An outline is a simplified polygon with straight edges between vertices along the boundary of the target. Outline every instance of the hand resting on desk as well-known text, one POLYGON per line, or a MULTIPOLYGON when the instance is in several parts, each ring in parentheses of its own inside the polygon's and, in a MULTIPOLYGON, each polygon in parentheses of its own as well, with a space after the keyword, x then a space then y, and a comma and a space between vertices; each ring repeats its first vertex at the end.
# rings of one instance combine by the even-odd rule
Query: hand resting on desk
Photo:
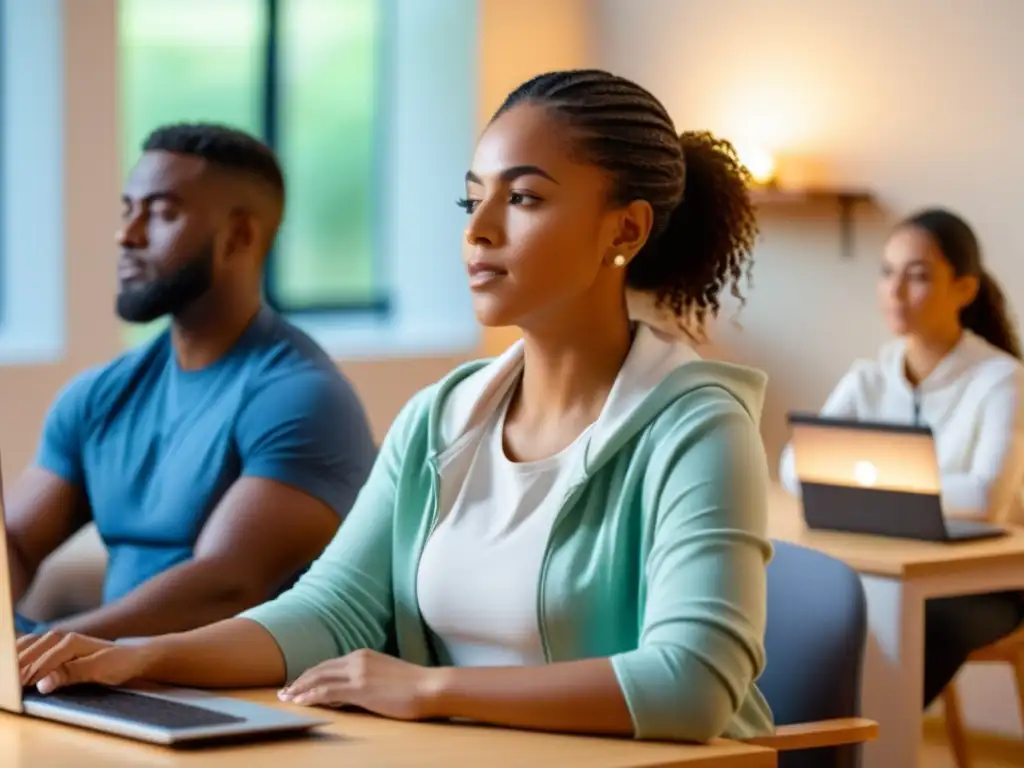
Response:
POLYGON ((309 669, 278 694, 282 701, 301 705, 338 707, 353 706, 394 719, 415 720, 440 716, 441 712, 433 710, 432 703, 437 702, 443 669, 422 667, 372 650, 359 650, 342 657, 329 660, 309 669))

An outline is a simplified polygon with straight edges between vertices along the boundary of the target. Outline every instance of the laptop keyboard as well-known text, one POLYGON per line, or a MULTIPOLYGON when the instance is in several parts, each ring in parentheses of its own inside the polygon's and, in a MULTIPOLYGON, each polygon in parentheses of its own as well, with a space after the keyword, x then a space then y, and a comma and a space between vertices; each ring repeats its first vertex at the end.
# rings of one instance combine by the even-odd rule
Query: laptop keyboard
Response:
POLYGON ((114 718, 155 727, 173 730, 220 726, 244 722, 244 718, 189 704, 92 685, 75 685, 44 695, 30 688, 24 692, 24 699, 39 701, 88 714, 114 718))
POLYGON ((951 538, 977 538, 981 537, 994 536, 1001 532, 999 529, 986 521, 966 519, 947 519, 945 523, 948 534, 951 538))

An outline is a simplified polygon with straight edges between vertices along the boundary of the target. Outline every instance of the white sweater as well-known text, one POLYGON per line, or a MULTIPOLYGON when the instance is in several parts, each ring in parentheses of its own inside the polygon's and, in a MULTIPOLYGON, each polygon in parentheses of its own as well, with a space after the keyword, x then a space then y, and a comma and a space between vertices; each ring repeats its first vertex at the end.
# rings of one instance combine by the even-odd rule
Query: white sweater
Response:
MULTIPOLYGON (((942 482, 942 503, 946 515, 976 514, 998 523, 1024 524, 1024 504, 1021 497, 1024 465, 1024 367, 1020 362, 966 330, 959 342, 915 390, 906 379, 904 371, 904 340, 897 340, 883 346, 876 361, 858 360, 834 389, 820 412, 824 415, 865 420, 908 423, 920 422, 933 430, 942 482)), ((780 481, 793 494, 800 492, 791 449, 788 445, 783 451, 780 464, 780 481)))

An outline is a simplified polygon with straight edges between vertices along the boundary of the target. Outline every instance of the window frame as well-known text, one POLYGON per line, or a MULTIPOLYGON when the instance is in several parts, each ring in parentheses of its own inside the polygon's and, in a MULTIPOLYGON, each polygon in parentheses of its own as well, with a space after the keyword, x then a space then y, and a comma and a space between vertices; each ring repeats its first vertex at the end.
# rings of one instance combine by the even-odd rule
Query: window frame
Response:
MULTIPOLYGON (((392 291, 389 285, 380 212, 383 203, 380 180, 387 163, 386 141, 380 141, 381 131, 375 130, 375 139, 371 150, 373 171, 368 195, 372 198, 369 239, 371 256, 371 265, 380 293, 365 300, 345 300, 310 302, 290 304, 281 298, 277 285, 276 268, 287 255, 281 252, 280 241, 272 247, 267 256, 264 269, 264 293, 267 303, 277 311, 288 316, 319 316, 326 315, 357 316, 385 320, 391 315, 393 307, 392 291)), ((280 105, 283 75, 283 15, 285 3, 280 0, 263 0, 267 22, 263 46, 262 93, 262 138, 273 150, 278 151, 281 122, 280 105)), ((375 0, 378 6, 375 51, 379 87, 375 95, 373 120, 374 126, 382 126, 388 117, 386 102, 380 93, 391 81, 389 37, 386 33, 395 12, 394 0, 375 0)))

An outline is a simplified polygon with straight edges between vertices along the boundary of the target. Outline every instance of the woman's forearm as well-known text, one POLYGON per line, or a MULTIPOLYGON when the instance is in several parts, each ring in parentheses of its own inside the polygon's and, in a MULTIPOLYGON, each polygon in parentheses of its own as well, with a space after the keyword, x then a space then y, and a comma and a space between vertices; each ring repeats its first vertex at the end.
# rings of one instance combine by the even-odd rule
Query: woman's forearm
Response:
POLYGON ((609 659, 591 659, 532 667, 450 668, 438 670, 435 703, 431 708, 437 717, 467 719, 483 723, 526 729, 562 732, 616 735, 632 735, 634 731, 631 715, 609 659))
POLYGON ((232 618, 195 630, 161 636, 145 641, 143 651, 147 657, 143 677, 151 681, 174 685, 209 688, 243 688, 281 686, 286 682, 285 660, 273 637, 259 624, 248 619, 232 618))

